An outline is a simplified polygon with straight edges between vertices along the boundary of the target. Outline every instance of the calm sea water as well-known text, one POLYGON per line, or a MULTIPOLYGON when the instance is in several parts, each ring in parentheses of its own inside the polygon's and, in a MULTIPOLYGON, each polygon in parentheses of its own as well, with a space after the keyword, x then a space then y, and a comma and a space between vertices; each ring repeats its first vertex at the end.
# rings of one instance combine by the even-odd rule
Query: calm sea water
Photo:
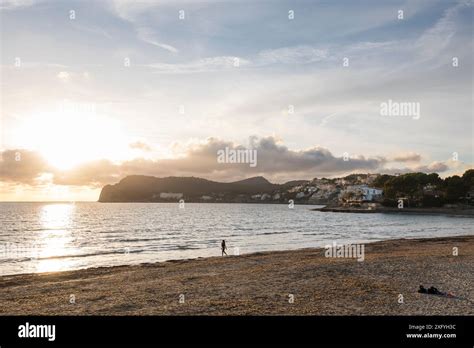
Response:
POLYGON ((296 206, 290 210, 287 205, 243 204, 186 204, 184 209, 173 203, 81 203, 69 204, 47 203, 0 203, 0 275, 24 273, 57 271, 102 266, 106 266, 220 255, 220 241, 226 239, 229 254, 241 254, 259 251, 321 247, 332 242, 343 243, 366 242, 398 238, 413 238, 473 234, 473 219, 464 217, 432 216, 424 215, 326 213, 311 211, 315 206, 296 206))

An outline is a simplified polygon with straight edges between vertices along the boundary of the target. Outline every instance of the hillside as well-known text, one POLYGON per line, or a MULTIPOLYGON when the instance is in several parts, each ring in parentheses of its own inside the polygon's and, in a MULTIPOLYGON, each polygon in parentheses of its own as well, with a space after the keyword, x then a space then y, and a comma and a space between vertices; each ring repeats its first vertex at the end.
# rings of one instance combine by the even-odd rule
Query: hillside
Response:
POLYGON ((176 200, 177 195, 172 196, 172 194, 181 194, 189 201, 201 200, 203 196, 214 195, 218 195, 223 198, 230 196, 234 197, 240 194, 249 195, 263 193, 270 193, 280 186, 272 183, 262 177, 255 177, 235 182, 227 183, 217 182, 195 177, 173 177, 159 178, 150 176, 136 175, 124 177, 119 183, 112 185, 106 185, 102 190, 99 198, 99 202, 142 202, 176 200))

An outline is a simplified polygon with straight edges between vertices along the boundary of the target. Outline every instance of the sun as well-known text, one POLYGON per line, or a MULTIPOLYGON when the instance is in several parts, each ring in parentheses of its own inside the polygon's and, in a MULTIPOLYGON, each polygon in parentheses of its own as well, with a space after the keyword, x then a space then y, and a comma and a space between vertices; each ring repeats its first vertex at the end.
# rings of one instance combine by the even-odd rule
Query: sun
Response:
POLYGON ((69 170, 85 162, 100 159, 121 160, 128 151, 126 138, 121 129, 119 122, 103 115, 99 115, 94 112, 62 110, 60 111, 35 113, 26 119, 18 133, 22 146, 39 152, 51 166, 60 170, 69 170))

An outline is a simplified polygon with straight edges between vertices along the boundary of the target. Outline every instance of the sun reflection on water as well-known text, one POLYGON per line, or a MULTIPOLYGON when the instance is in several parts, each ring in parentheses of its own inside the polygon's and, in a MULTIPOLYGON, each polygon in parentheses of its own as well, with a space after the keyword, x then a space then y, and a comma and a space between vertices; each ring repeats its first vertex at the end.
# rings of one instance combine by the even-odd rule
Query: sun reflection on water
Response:
POLYGON ((63 258, 64 255, 68 255, 74 252, 73 237, 71 234, 71 228, 73 223, 72 218, 75 208, 75 204, 47 204, 41 207, 40 216, 41 225, 43 230, 38 238, 37 243, 40 247, 37 255, 38 259, 36 265, 36 272, 52 272, 70 269, 74 263, 71 259, 63 258))

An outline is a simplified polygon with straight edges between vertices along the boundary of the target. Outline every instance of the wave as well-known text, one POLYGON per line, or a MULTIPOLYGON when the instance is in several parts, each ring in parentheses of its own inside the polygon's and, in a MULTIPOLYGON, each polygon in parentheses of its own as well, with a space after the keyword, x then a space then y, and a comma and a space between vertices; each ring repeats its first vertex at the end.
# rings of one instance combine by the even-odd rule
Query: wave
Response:
MULTIPOLYGON (((259 235, 272 235, 283 234, 287 234, 291 232, 285 231, 281 231, 279 232, 267 232, 257 234, 259 235)), ((298 231, 297 231, 295 232, 300 232, 298 231)), ((293 230, 292 232, 294 232, 293 230)))
POLYGON ((127 239, 118 239, 112 240, 110 241, 117 242, 134 242, 151 241, 162 241, 171 238, 129 238, 127 239))
POLYGON ((13 259, 6 259, 0 260, 0 263, 17 262, 21 262, 41 260, 67 259, 68 258, 78 258, 95 256, 108 255, 117 254, 117 255, 121 254, 121 255, 125 254, 140 253, 144 252, 146 250, 131 250, 127 251, 124 249, 119 249, 121 250, 108 251, 91 253, 77 254, 58 255, 43 257, 28 257, 13 259))

